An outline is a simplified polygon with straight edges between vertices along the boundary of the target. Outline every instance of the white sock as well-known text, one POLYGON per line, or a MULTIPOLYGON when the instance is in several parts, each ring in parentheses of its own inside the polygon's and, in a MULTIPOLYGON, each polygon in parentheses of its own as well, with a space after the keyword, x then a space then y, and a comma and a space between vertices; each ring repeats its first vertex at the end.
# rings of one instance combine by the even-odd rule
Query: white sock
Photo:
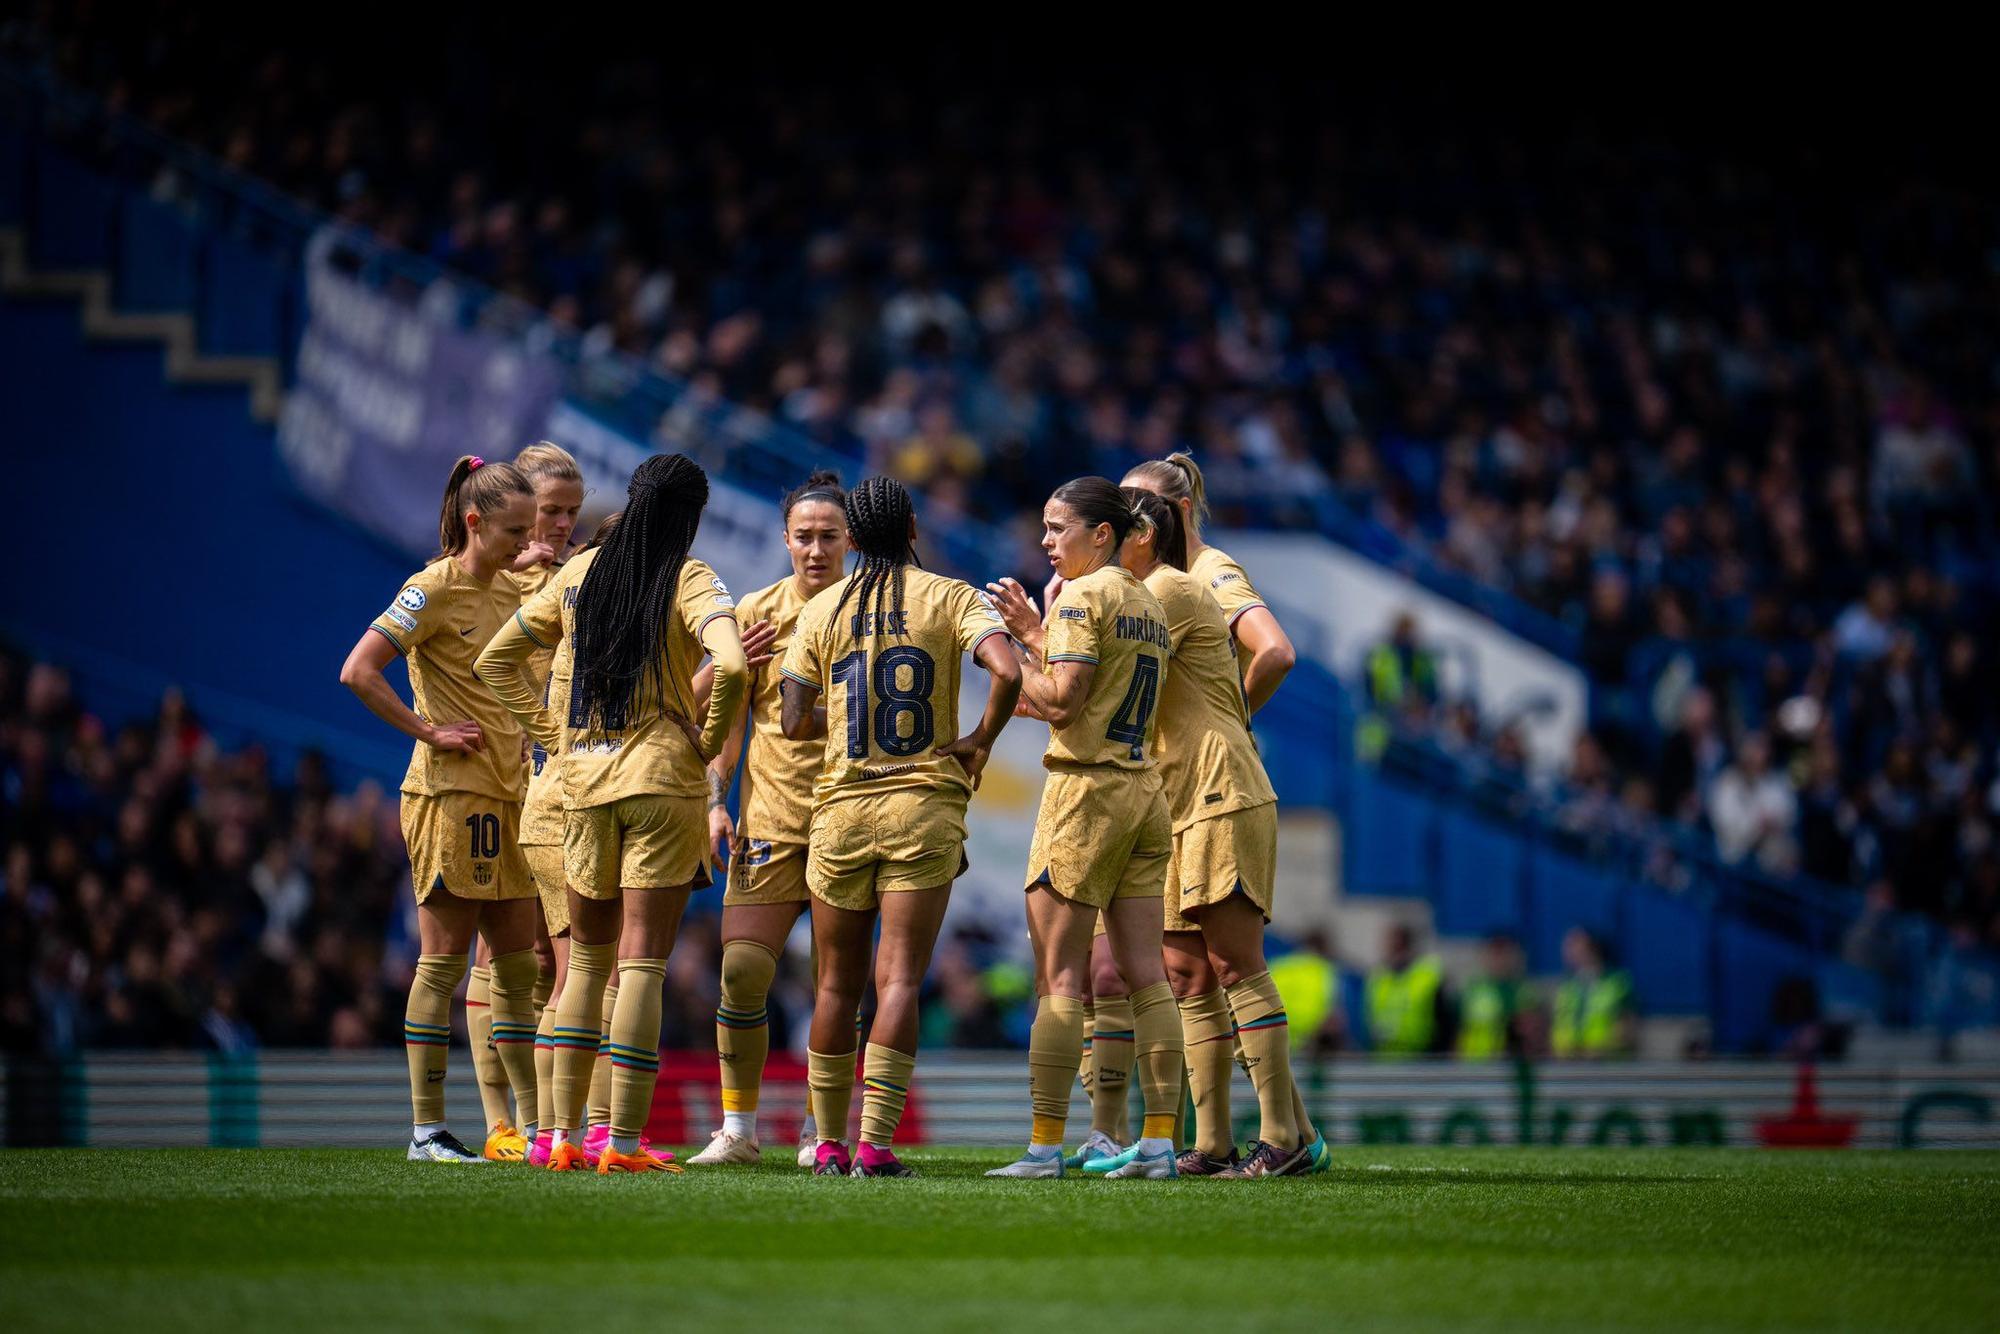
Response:
POLYGON ((816 1124, 812 1115, 809 1113, 802 1118, 800 1136, 801 1140, 816 1140, 816 1124))
POLYGON ((1061 1144, 1053 1145, 1040 1145, 1031 1142, 1028 1148, 1028 1156, 1035 1158, 1045 1158, 1055 1155, 1060 1155, 1062 1148, 1061 1144))
POLYGON ((724 1115, 724 1124, 723 1128, 725 1132, 754 1142, 756 1138, 756 1112, 726 1111, 724 1115))
POLYGON ((610 1136, 610 1147, 621 1154, 629 1155, 634 1154, 638 1151, 639 1143, 639 1136, 635 1135, 629 1136, 614 1134, 610 1136))
POLYGON ((1142 1137, 1138 1142, 1137 1148, 1142 1156, 1154 1156, 1160 1153, 1169 1151, 1172 1147, 1171 1141, 1165 1137, 1142 1137))
POLYGON ((558 1127, 552 1129, 551 1148, 567 1144, 570 1140, 572 1132, 558 1127))
POLYGON ((432 1123, 413 1123, 413 1141, 420 1142, 438 1133, 445 1131, 447 1127, 444 1121, 432 1123))

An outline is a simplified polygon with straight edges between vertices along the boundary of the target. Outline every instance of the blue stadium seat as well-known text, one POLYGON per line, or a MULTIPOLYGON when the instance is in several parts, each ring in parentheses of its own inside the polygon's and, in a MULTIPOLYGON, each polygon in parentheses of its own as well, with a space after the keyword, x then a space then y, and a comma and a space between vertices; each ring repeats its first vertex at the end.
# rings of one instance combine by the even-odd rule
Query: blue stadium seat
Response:
POLYGON ((116 185, 60 150, 43 145, 36 157, 37 172, 31 249, 39 266, 60 269, 106 268, 113 262, 112 233, 120 196, 116 185))
POLYGON ((214 354, 276 356, 283 352, 286 294, 290 288, 287 260, 236 236, 218 232, 209 237, 205 247, 205 273, 200 295, 199 334, 202 350, 214 354))
POLYGON ((116 276, 117 303, 121 308, 142 311, 192 311, 196 304, 199 237, 193 222, 177 207, 136 194, 128 196, 123 203, 118 241, 119 259, 116 276))
POLYGON ((1524 909, 1523 883, 1528 857, 1528 841, 1518 833, 1486 819, 1457 811, 1447 811, 1440 819, 1437 840, 1437 882, 1434 902, 1436 929, 1444 935, 1484 935, 1499 929, 1518 934, 1523 929, 1524 909))
POLYGON ((1722 1050, 1766 1051, 1772 1030, 1771 1003, 1776 986, 1788 976, 1814 977, 1817 963, 1810 951, 1766 930, 1726 917, 1717 920, 1718 992, 1714 1005, 1715 1045, 1722 1050))
POLYGON ((1345 891, 1356 894, 1429 897, 1432 878, 1432 847, 1439 811, 1435 801, 1373 771, 1357 772, 1342 833, 1345 841, 1345 891))
POLYGON ((1651 886, 1635 885, 1628 888, 1625 904, 1623 964, 1630 970, 1643 1012, 1650 1014, 1693 1014, 1706 1012, 1710 1003, 1712 950, 1712 911, 1696 897, 1671 894, 1651 886))

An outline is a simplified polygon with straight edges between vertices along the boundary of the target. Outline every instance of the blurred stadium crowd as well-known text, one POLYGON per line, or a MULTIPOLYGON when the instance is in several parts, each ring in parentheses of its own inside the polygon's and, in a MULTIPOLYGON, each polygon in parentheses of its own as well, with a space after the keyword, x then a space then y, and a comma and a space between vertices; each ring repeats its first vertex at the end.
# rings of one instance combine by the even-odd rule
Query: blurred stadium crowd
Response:
MULTIPOLYGON (((1593 726, 1539 793, 1579 835, 1703 828, 1724 860, 1783 878, 1804 873, 1949 920, 1962 944, 2000 945, 2000 717, 1990 685, 2000 654, 2000 387, 1995 198, 1958 162, 1905 143, 1892 173, 1813 148, 1617 131, 1518 134, 1475 117, 1341 120, 1298 90, 1233 84, 1226 99, 1169 87, 1017 86, 961 68, 912 68, 873 84, 596 52, 587 67, 552 59, 538 82, 502 78, 494 56, 458 46, 423 80, 239 26, 232 16, 161 4, 148 23, 94 24, 53 5, 7 31, 5 44, 237 167, 528 302, 549 334, 631 354, 922 487, 936 513, 1031 526, 1052 480, 1194 448, 1223 521, 1326 530, 1393 566, 1503 594, 1590 673, 1593 726)), ((379 794, 273 796, 253 757, 224 760, 264 831, 241 847, 216 824, 205 852, 250 892, 298 820, 324 820, 363 870, 329 902, 317 869, 294 870, 316 940, 303 967, 347 998, 361 1032, 378 1026, 379 963, 341 930, 391 907, 393 804, 379 794)), ((1520 736, 1441 690, 1434 652, 1414 625, 1373 656, 1363 688, 1393 742, 1527 781, 1520 736)), ((149 886, 102 885, 118 901, 167 902, 192 805, 162 798, 173 778, 149 780, 146 812, 168 860, 149 886)), ((148 774, 169 756, 154 733, 101 740, 91 762, 148 774)))

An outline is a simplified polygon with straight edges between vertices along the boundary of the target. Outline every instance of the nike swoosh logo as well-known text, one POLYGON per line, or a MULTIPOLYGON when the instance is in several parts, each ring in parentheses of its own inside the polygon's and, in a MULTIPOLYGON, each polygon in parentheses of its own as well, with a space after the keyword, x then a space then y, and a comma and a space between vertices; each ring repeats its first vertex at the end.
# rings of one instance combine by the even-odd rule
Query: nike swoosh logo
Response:
POLYGON ((462 637, 471 634, 476 627, 469 627, 458 632, 462 637))

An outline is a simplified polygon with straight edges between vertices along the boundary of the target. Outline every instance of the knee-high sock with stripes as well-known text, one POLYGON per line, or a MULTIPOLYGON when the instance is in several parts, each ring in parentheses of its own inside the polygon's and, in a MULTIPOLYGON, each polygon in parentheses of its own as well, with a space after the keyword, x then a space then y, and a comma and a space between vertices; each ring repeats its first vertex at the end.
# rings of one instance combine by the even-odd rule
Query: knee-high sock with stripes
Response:
POLYGON ((544 1132, 554 1128, 554 1065, 555 1055, 554 1032, 557 1016, 558 1002, 553 997, 543 1005, 538 1017, 535 1045, 535 1065, 537 1081, 537 1106, 536 1123, 544 1132))
POLYGON ((808 1084, 811 1111, 815 1121, 817 1142, 844 1143, 853 1089, 856 1052, 824 1053, 808 1049, 808 1084))
POLYGON ((865 1049, 864 1069, 864 1096, 859 1139, 863 1143, 886 1149, 891 1144, 906 1103, 916 1057, 872 1042, 865 1049))
POLYGON ((434 1124, 444 1121, 444 1083, 450 1034, 449 1020, 452 998, 469 965, 467 955, 425 954, 417 960, 406 1008, 405 1037, 414 1124, 434 1124))
POLYGON ((567 976, 552 1032, 554 1051, 553 1074, 553 1128, 566 1133, 578 1130, 598 1057, 606 980, 614 966, 617 945, 611 943, 591 945, 573 941, 567 976))
POLYGON ((1301 1144, 1294 1109, 1295 1090, 1289 1062, 1289 1027, 1283 1002, 1268 970, 1226 989, 1250 1079, 1257 1092, 1261 1117, 1260 1139, 1281 1149, 1295 1149, 1301 1144))
POLYGON ((1081 1064, 1079 1074, 1079 1081, 1086 1099, 1091 1099, 1093 1094, 1094 1078, 1093 1058, 1094 1050, 1095 1012, 1094 1000, 1086 1000, 1084 1004, 1084 1019, 1081 1064))
POLYGON ((611 1024, 618 993, 618 976, 615 967, 602 994, 600 1037, 597 1057, 590 1080, 585 1121, 589 1128, 608 1127, 611 1118, 612 1074, 613 1067, 609 1055, 611 1024))
POLYGON ((491 980, 491 965, 474 965, 470 970, 465 1004, 469 1042, 486 1128, 512 1123, 507 1099, 509 1084, 504 1064, 492 1041, 491 980))
POLYGON ((1195 1104, 1195 1128, 1194 1147, 1216 1158, 1227 1158, 1234 1140, 1230 1116, 1230 1085, 1233 1027, 1232 1016, 1223 991, 1218 989, 1182 999, 1180 1010, 1189 1081, 1195 1104))
POLYGON ((612 1066, 611 1113, 610 1126, 613 1142, 626 1152, 633 1150, 649 1116, 658 1079, 660 1030, 666 959, 620 959, 617 1003, 613 1014, 608 1052, 612 1066))
POLYGON ((1170 1139, 1172 1135, 1185 1060, 1185 1051, 1178 1009, 1167 982, 1161 981, 1140 989, 1129 998, 1133 1015, 1134 1053, 1144 1105, 1143 1138, 1170 1139))
POLYGON ((1125 996, 1099 996, 1093 1001, 1091 1034, 1087 1044, 1091 1074, 1086 1081, 1092 1109, 1092 1128, 1123 1144, 1129 1136, 1129 1085, 1135 1057, 1133 997, 1125 996))
POLYGON ((538 1115, 537 1073, 534 1059, 536 1032, 532 994, 537 973, 536 955, 530 948, 495 957, 492 961, 490 982, 492 1039, 514 1097, 519 1127, 532 1130, 538 1115))
POLYGON ((1081 1062, 1083 1004, 1078 998, 1056 995, 1041 996, 1031 1029, 1028 1055, 1032 1114, 1031 1145, 1042 1149, 1063 1144, 1071 1090, 1081 1062))
POLYGON ((740 939, 727 942, 723 948, 719 999, 716 1014, 716 1038, 721 1086, 721 1101, 724 1113, 746 1116, 753 1136, 769 1042, 766 1001, 777 969, 777 955, 761 942, 740 939))

